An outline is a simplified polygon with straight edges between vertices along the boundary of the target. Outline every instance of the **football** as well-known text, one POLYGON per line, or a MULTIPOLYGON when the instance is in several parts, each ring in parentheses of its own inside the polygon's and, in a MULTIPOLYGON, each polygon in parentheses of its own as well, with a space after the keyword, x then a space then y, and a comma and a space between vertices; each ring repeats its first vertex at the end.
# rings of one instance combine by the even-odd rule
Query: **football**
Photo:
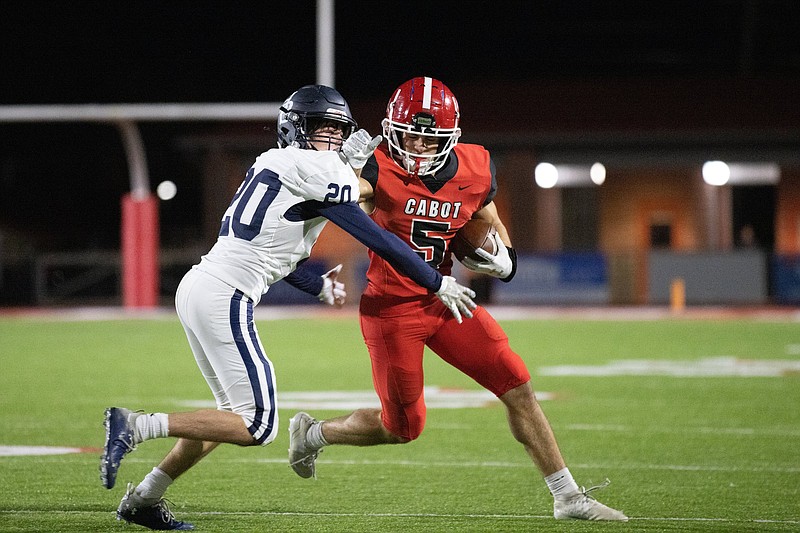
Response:
POLYGON ((479 261, 483 259, 474 252, 478 249, 482 249, 495 256, 496 252, 494 240, 489 237, 497 232, 492 224, 482 219, 471 219, 457 231, 450 243, 450 250, 455 256, 461 262, 466 256, 479 261))

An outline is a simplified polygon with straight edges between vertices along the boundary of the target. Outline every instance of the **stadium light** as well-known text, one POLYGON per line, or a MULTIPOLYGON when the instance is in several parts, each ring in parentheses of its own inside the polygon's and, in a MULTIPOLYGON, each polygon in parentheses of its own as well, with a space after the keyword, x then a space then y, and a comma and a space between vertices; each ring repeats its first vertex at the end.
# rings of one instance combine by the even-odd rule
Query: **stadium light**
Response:
POLYGON ((589 173, 591 181, 598 186, 604 184, 606 177, 606 169, 604 165, 598 162, 593 164, 590 168, 589 173))
POLYGON ((729 185, 767 185, 779 183, 781 173, 779 164, 773 163, 754 163, 732 162, 728 164, 730 171, 729 185))
POLYGON ((554 164, 544 162, 536 165, 534 172, 535 181, 539 187, 547 189, 554 187, 558 181, 558 171, 554 164))
POLYGON ((159 183, 156 189, 156 193, 160 200, 167 201, 173 199, 177 193, 177 186, 172 180, 166 180, 159 183))
POLYGON ((702 168, 703 180, 710 185, 774 185, 780 181, 781 171, 780 166, 773 162, 734 162, 728 163, 721 161, 707 161, 702 168))
POLYGON ((730 177, 730 168, 724 161, 708 161, 703 164, 702 173, 703 178, 706 183, 713 186, 722 186, 727 184, 730 177))
POLYGON ((535 169, 535 177, 537 185, 543 188, 564 187, 583 187, 595 185, 602 185, 606 177, 606 171, 605 166, 601 163, 597 162, 592 165, 560 164, 556 165, 544 162, 537 165, 535 169))

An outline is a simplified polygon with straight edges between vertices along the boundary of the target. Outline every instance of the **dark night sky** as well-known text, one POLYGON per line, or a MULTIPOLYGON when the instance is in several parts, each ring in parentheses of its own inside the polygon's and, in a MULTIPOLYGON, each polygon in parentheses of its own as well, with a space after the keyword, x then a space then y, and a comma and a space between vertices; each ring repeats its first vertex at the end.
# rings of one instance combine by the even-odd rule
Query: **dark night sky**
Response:
MULTIPOLYGON (((800 78, 800 2, 795 0, 575 1, 362 1, 336 1, 336 86, 351 101, 384 101, 393 88, 413 75, 431 75, 445 81, 458 94, 459 86, 535 80, 696 77, 800 78)), ((306 0, 282 1, 134 1, 72 2, 7 0, 0 9, 0 104, 199 102, 279 102, 300 85, 316 82, 315 1, 306 0)), ((128 188, 127 168, 117 132, 109 126, 68 124, 32 125, 0 124, 0 231, 19 238, 37 248, 116 247, 118 243, 119 198, 128 188)), ((199 203, 199 191, 193 186, 198 164, 175 150, 175 137, 209 125, 147 124, 142 126, 153 182, 169 177, 182 186, 173 204, 161 210, 166 227, 193 229, 199 223, 191 213, 199 203)), ((490 94, 480 103, 514 113, 501 94, 490 94)))
MULTIPOLYGON (((430 73, 454 85, 502 79, 515 80, 566 77, 710 75, 796 75, 800 67, 800 3, 794 0, 576 1, 452 1, 358 2, 336 1, 337 87, 349 98, 384 97, 396 84, 415 74, 430 73)), ((278 101, 300 84, 315 81, 315 2, 310 0, 278 1, 161 1, 45 2, 33 0, 8 0, 0 18, 0 102, 9 103, 278 101)))

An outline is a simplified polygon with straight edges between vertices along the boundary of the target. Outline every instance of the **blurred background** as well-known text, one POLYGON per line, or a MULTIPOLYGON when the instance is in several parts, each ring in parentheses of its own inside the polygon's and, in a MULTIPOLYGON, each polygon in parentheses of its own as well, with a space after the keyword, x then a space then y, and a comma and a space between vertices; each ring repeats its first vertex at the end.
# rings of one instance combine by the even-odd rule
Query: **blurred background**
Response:
MULTIPOLYGON (((499 191, 496 201, 520 255, 519 275, 508 285, 477 277, 471 281, 484 301, 500 304, 595 305, 796 305, 800 303, 800 6, 797 0, 532 1, 291 1, 52 2, 8 0, 0 10, 0 107, 90 104, 253 103, 279 103, 299 86, 320 81, 320 58, 330 54, 330 80, 348 100, 361 127, 378 134, 387 99, 395 87, 413 76, 433 76, 447 84, 461 102, 463 141, 486 145, 497 163, 499 191), (330 43, 318 49, 318 9, 328 9, 333 32, 330 43)), ((120 126, 112 121, 4 121, 0 121, 0 306, 139 305, 125 300, 121 224, 124 199, 131 191, 131 170, 120 126)), ((214 243, 222 214, 255 156, 275 145, 274 120, 161 120, 136 120, 157 213, 157 305, 169 305, 180 277, 214 243)), ((367 252, 348 235, 329 226, 312 257, 320 272, 343 261, 352 303, 364 285, 367 252)), ((289 287, 275 286, 262 305, 315 302, 289 287)))

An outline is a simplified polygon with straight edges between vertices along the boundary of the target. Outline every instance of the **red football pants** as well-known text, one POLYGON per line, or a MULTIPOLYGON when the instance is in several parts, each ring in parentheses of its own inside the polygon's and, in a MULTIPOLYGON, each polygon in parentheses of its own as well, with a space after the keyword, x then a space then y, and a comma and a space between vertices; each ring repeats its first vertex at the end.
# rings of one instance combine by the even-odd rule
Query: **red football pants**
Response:
POLYGON ((499 397, 512 389, 529 381, 530 375, 522 359, 510 348, 507 335, 491 315, 480 306, 475 310, 473 318, 465 318, 460 325, 444 305, 434 296, 418 301, 396 303, 392 300, 363 295, 360 306, 360 321, 362 333, 371 357, 374 387, 381 401, 383 425, 393 434, 411 440, 419 437, 425 425, 426 409, 424 398, 423 354, 425 345, 445 361, 456 368, 499 397))

